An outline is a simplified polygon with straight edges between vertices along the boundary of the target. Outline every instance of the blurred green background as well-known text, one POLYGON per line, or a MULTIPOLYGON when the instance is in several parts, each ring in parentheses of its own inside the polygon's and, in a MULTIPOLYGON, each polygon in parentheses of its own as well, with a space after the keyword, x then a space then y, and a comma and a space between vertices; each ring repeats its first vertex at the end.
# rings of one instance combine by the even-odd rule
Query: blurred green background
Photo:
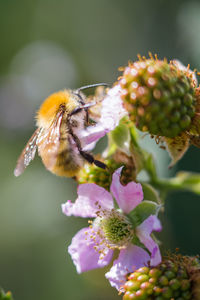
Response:
MULTIPOLYGON (((14 179, 13 172, 18 155, 35 128, 34 114, 44 98, 52 92, 65 87, 75 88, 87 84, 99 82, 113 83, 119 75, 118 68, 137 58, 137 54, 148 55, 148 51, 157 53, 159 57, 176 58, 186 64, 190 63, 191 67, 200 69, 200 1, 160 0, 106 0, 56 0, 0 0, 0 148, 0 284, 7 290, 12 290, 15 300, 59 300, 64 299, 89 300, 118 299, 117 293, 104 278, 105 269, 92 271, 78 276, 67 252, 72 236, 83 226, 87 224, 86 220, 65 217, 61 211, 61 204, 76 197, 76 184, 70 179, 59 178, 47 172, 37 157, 21 177, 14 179)), ((181 253, 198 254, 200 248, 199 225, 200 199, 195 195, 188 193, 177 193, 168 197, 165 212, 162 218, 164 228, 163 233, 159 235, 165 247, 173 250, 179 246, 181 253)), ((192 147, 169 175, 168 168, 169 156, 145 138, 143 143, 155 155, 160 176, 169 176, 180 170, 200 171, 200 150, 192 147)))

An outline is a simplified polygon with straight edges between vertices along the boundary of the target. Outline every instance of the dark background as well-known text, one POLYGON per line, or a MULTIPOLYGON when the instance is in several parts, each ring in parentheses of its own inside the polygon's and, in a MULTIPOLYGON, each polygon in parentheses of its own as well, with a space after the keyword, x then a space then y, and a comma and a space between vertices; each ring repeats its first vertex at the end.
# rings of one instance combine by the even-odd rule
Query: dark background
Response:
MULTIPOLYGON (((177 58, 185 64, 190 64, 192 68, 200 69, 200 1, 132 0, 83 0, 0 0, 0 196, 0 285, 13 291, 15 300, 47 300, 62 299, 91 300, 115 299, 119 298, 116 291, 110 287, 109 283, 104 277, 105 269, 92 271, 81 275, 77 274, 67 250, 72 237, 82 226, 86 226, 87 221, 76 218, 68 218, 62 215, 60 205, 69 199, 76 199, 76 184, 70 179, 59 178, 47 172, 38 157, 20 178, 14 178, 13 171, 18 156, 35 127, 34 115, 43 99, 51 93, 65 87, 75 88, 87 84, 99 82, 113 83, 119 75, 118 67, 126 65, 128 61, 137 59, 137 54, 148 55, 148 51, 158 54, 159 58, 177 58)), ((190 255, 199 253, 200 246, 199 237, 199 223, 200 200, 198 196, 188 193, 174 193, 167 200, 165 213, 162 218, 164 229, 160 236, 165 248, 173 250, 178 246, 181 252, 190 255)), ((143 142, 155 156, 160 176, 169 176, 180 170, 200 171, 200 150, 192 147, 169 175, 167 168, 169 156, 146 138, 143 142)))

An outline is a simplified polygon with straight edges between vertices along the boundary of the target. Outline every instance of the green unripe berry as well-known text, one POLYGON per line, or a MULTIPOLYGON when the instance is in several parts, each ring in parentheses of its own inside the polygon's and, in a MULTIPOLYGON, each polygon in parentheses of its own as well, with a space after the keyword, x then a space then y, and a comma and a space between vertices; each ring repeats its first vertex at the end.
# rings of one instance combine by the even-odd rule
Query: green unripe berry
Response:
POLYGON ((137 298, 136 299, 144 300, 148 297, 147 296, 144 290, 138 290, 135 294, 137 298))
POLYGON ((191 298, 191 293, 188 291, 187 291, 183 293, 183 298, 186 300, 192 299, 191 298))
POLYGON ((172 289, 175 290, 179 289, 181 285, 180 281, 174 277, 174 279, 170 280, 169 284, 172 289))
POLYGON ((165 286, 168 285, 168 280, 166 276, 161 276, 159 279, 159 283, 161 286, 165 286))
POLYGON ((141 283, 147 281, 148 281, 149 277, 148 275, 143 274, 141 275, 137 278, 137 281, 141 283))
POLYGON ((171 289, 169 288, 171 287, 164 287, 162 290, 162 294, 164 299, 170 299, 172 297, 173 293, 171 289))
POLYGON ((192 105, 193 101, 193 96, 190 94, 188 93, 184 95, 184 103, 185 105, 190 107, 192 105))
POLYGON ((158 278, 162 273, 162 271, 156 268, 152 268, 149 272, 149 274, 151 277, 155 277, 158 278))
POLYGON ((191 119, 189 115, 184 115, 186 116, 181 117, 180 124, 181 127, 185 129, 190 125, 191 121, 191 119))
POLYGON ((149 268, 147 267, 141 267, 143 268, 139 268, 138 271, 139 273, 144 274, 148 274, 149 272, 149 268))
POLYGON ((134 281, 127 281, 125 285, 125 288, 130 291, 132 292, 133 291, 137 291, 140 287, 140 282, 134 281))
POLYGON ((180 115, 181 115, 179 111, 175 110, 177 111, 174 111, 172 115, 171 114, 170 119, 173 123, 177 123, 179 121, 180 117, 180 115))
POLYGON ((155 135, 164 136, 172 138, 178 136, 183 131, 190 128, 191 120, 194 116, 196 111, 196 102, 195 93, 196 83, 193 79, 189 70, 180 69, 176 63, 171 62, 169 63, 165 60, 152 59, 142 59, 129 65, 125 70, 120 83, 123 90, 122 97, 125 107, 129 113, 131 120, 135 123, 136 127, 142 131, 148 131, 150 134, 155 135), (171 126, 175 124, 175 127, 171 126))
POLYGON ((169 280, 175 277, 175 273, 173 271, 169 270, 170 271, 166 271, 164 274, 167 278, 169 280))
POLYGON ((137 280, 137 278, 141 275, 143 274, 139 272, 133 272, 135 273, 131 273, 128 278, 130 280, 137 280))
POLYGON ((140 300, 163 300, 167 299, 172 300, 199 300, 200 298, 199 284, 200 280, 200 265, 199 261, 194 258, 186 257, 178 257, 174 256, 174 258, 165 260, 159 265, 153 268, 149 267, 144 267, 137 270, 128 276, 128 280, 124 286, 125 293, 123 299, 124 300, 136 299, 140 300), (194 285, 196 281, 198 285, 194 285))
POLYGON ((181 290, 184 291, 188 290, 190 286, 190 284, 189 280, 183 280, 181 283, 181 290))

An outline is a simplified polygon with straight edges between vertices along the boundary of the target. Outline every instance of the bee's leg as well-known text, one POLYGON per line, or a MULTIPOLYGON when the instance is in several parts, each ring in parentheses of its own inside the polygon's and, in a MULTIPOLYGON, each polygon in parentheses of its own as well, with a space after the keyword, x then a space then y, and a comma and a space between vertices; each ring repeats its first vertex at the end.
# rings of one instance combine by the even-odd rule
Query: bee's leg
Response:
MULTIPOLYGON (((68 120, 68 124, 69 132, 71 135, 74 141, 75 142, 81 156, 90 163, 92 164, 93 163, 97 166, 101 168, 105 169, 108 167, 104 163, 98 160, 95 160, 93 156, 87 152, 86 152, 82 149, 81 144, 79 139, 74 133, 71 126, 69 119, 68 120)), ((79 108, 77 109, 75 109, 71 114, 73 113, 74 114, 80 111, 79 108)))
POLYGON ((85 108, 86 118, 85 122, 87 126, 88 124, 89 126, 89 117, 88 108, 85 108))
POLYGON ((89 108, 94 105, 95 105, 95 102, 89 102, 91 103, 87 103, 80 106, 72 110, 72 113, 71 111, 70 116, 74 115, 78 113, 84 109, 87 113, 88 109, 89 108))
POLYGON ((93 156, 90 154, 82 150, 79 150, 80 153, 84 158, 86 160, 90 163, 92 164, 93 163, 97 166, 103 169, 106 169, 107 167, 104 163, 98 160, 95 160, 93 156))
POLYGON ((88 107, 86 107, 82 106, 82 107, 75 108, 70 114, 70 116, 74 115, 78 113, 84 109, 86 113, 86 120, 85 121, 86 125, 89 125, 89 120, 88 107))
POLYGON ((74 115, 82 111, 83 108, 82 107, 78 107, 74 109, 70 114, 70 116, 74 115))
POLYGON ((95 160, 93 156, 87 152, 86 152, 82 150, 80 142, 77 136, 70 130, 72 132, 70 132, 76 144, 80 154, 85 160, 92 164, 93 163, 97 166, 103 169, 106 169, 107 168, 106 164, 105 164, 102 162, 98 160, 95 160))
POLYGON ((75 108, 70 114, 70 116, 74 115, 78 113, 82 110, 84 109, 86 114, 86 121, 85 119, 86 126, 89 125, 89 117, 88 108, 96 104, 95 102, 91 102, 89 103, 82 103, 82 106, 75 108))

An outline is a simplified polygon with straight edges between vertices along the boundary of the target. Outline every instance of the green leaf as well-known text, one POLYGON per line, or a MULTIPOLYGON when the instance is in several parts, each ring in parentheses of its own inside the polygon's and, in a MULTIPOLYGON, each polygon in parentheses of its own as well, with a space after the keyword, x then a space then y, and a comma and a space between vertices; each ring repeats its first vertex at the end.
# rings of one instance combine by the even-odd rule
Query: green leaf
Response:
POLYGON ((159 204, 161 204, 161 200, 157 191, 157 190, 154 189, 150 184, 146 183, 142 183, 141 182, 142 186, 144 197, 145 200, 149 200, 155 202, 159 204))
POLYGON ((129 155, 130 139, 129 129, 127 125, 128 124, 123 123, 123 118, 120 122, 120 124, 111 132, 111 136, 112 140, 117 147, 119 148, 127 154, 129 155))
POLYGON ((161 206, 156 204, 155 202, 149 201, 142 201, 141 203, 128 214, 128 216, 130 219, 134 228, 141 224, 141 223, 151 215, 156 215, 159 210, 161 206))

